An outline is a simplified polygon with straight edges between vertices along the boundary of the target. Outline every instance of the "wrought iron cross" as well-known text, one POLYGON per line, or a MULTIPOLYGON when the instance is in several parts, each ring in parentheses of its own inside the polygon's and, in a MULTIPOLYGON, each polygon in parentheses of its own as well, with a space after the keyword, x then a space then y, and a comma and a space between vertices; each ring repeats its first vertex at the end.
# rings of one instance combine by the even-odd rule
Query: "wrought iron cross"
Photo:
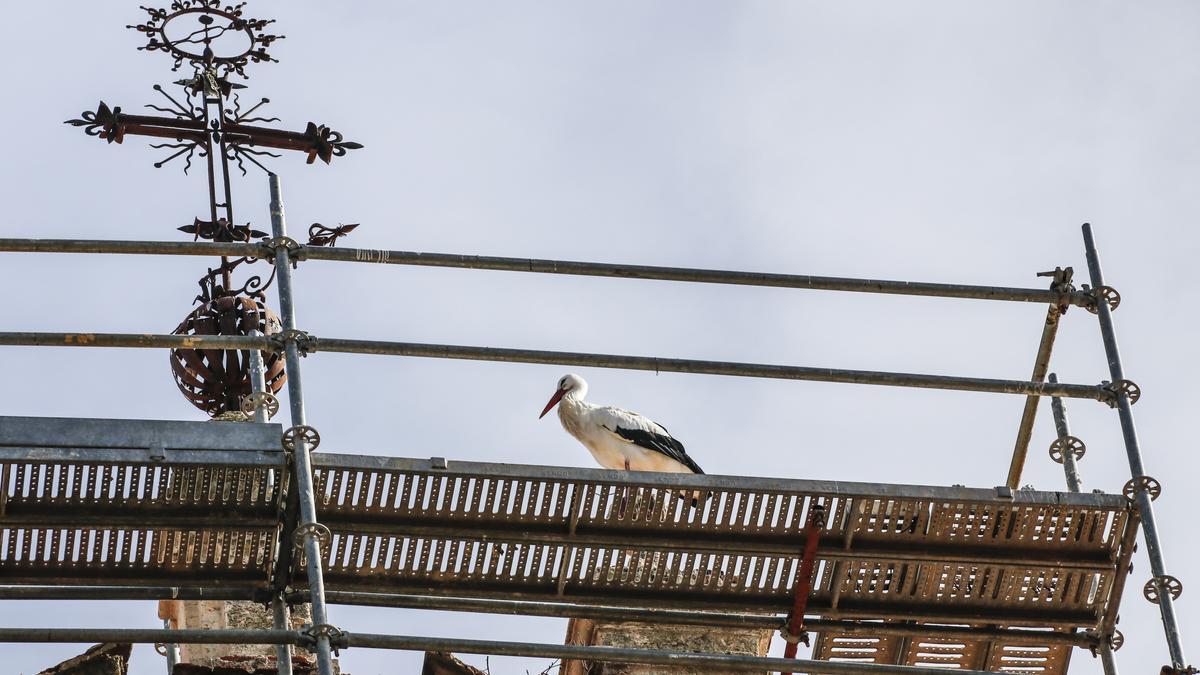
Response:
MULTIPOLYGON (((244 17, 244 3, 222 7, 219 0, 177 0, 167 9, 143 8, 149 17, 142 23, 128 27, 146 35, 147 43, 138 49, 163 52, 173 57, 176 72, 186 63, 192 68, 192 76, 174 82, 183 89, 182 95, 174 98, 158 84, 153 87, 169 102, 169 106, 145 106, 167 115, 135 115, 101 101, 96 110, 82 113, 80 118, 66 121, 91 135, 119 145, 129 136, 143 136, 165 140, 150 147, 174 151, 154 166, 161 167, 181 156, 185 158, 184 173, 189 171, 196 154, 205 159, 209 197, 208 220, 199 219, 179 229, 199 239, 229 242, 264 237, 265 233, 235 223, 229 164, 234 161, 245 176, 247 161, 268 172, 258 158, 282 156, 271 150, 291 150, 305 153, 310 164, 319 159, 325 163, 363 145, 345 140, 341 133, 310 121, 302 132, 254 125, 279 120, 253 115, 270 100, 264 98, 243 112, 239 94, 245 85, 231 81, 232 76, 246 77, 247 64, 277 61, 267 52, 272 43, 285 37, 266 32, 272 21, 244 17)), ((202 278, 200 301, 243 292, 260 297, 267 286, 254 276, 238 289, 232 288, 231 271, 247 259, 229 260, 222 257, 221 266, 202 278)), ((354 227, 327 228, 316 226, 329 243, 354 227)))
MULTIPOLYGON (((101 101, 97 108, 65 123, 84 128, 86 134, 119 144, 132 135, 162 140, 150 145, 170 153, 154 166, 160 167, 183 156, 185 175, 198 155, 204 162, 207 174, 209 213, 178 229, 200 239, 221 242, 247 242, 267 235, 235 221, 230 168, 234 162, 245 176, 247 161, 266 172, 261 157, 281 157, 274 149, 305 152, 309 164, 319 159, 326 163, 362 145, 346 141, 338 131, 310 122, 302 132, 259 126, 279 120, 255 115, 269 100, 264 98, 243 111, 239 92, 247 87, 231 79, 245 76, 248 64, 276 61, 267 50, 282 37, 266 32, 273 21, 245 17, 243 3, 222 6, 220 0, 176 0, 166 9, 143 7, 148 16, 144 22, 129 27, 147 38, 141 50, 169 54, 177 72, 187 63, 192 74, 175 82, 183 91, 173 96, 160 85, 153 86, 167 103, 145 106, 161 114, 128 114, 101 101)), ((250 330, 268 334, 279 331, 279 321, 266 305, 265 291, 276 277, 274 269, 264 284, 260 276, 251 276, 237 288, 231 274, 239 265, 257 263, 256 257, 222 258, 218 267, 209 269, 199 282, 201 291, 194 301, 200 304, 174 329, 177 334, 247 334, 250 330)), ((195 405, 214 417, 238 412, 251 392, 248 352, 182 349, 171 350, 174 379, 184 395, 195 405)), ((309 246, 330 246, 357 226, 352 224, 329 228, 316 223, 309 229, 309 246)), ((278 391, 285 379, 282 362, 275 353, 263 353, 269 390, 278 391)))

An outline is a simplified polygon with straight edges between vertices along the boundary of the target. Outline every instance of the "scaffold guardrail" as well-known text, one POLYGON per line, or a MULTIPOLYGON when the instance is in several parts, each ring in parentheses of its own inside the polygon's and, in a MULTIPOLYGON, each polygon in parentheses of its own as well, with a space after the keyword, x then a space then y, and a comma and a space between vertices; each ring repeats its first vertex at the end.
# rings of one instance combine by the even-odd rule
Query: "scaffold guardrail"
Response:
MULTIPOLYGON (((954 664, 983 671, 1005 667, 990 655, 1007 652, 1007 664, 1029 655, 1027 630, 1041 628, 1056 652, 1041 664, 1053 673, 1065 670, 1070 645, 1090 646, 1111 658, 1117 608, 1137 527, 1143 525, 1153 576, 1150 583, 1163 618, 1173 669, 1187 669, 1172 603, 1181 586, 1166 571, 1151 502, 1156 483, 1145 474, 1131 408, 1141 391, 1124 376, 1111 316, 1120 296, 1104 284, 1090 226, 1083 228, 1091 285, 1076 290, 1068 268, 1055 270, 1047 290, 358 249, 305 247, 287 239, 277 176, 271 176, 272 240, 259 244, 0 239, 0 251, 249 256, 274 260, 284 331, 276 335, 206 336, 0 332, 0 345, 272 350, 285 354, 289 381, 290 447, 276 450, 281 427, 251 424, 274 438, 270 448, 156 448, 24 445, 0 441, 4 491, 0 489, 1 565, 10 565, 0 597, 67 594, 53 558, 69 550, 79 596, 174 592, 313 603, 314 635, 271 638, 315 648, 323 675, 338 642, 396 649, 424 638, 341 639, 326 616, 326 598, 407 606, 509 604, 506 611, 605 611, 646 612, 707 609, 779 616, 795 581, 798 519, 813 502, 833 509, 822 537, 810 625, 825 627, 816 655, 835 659, 864 630, 905 638, 874 651, 897 665, 838 670, 843 664, 744 658, 730 670, 776 667, 813 672, 927 672, 910 657, 913 631, 952 637, 957 629, 1000 632, 986 647, 966 646, 954 664), (306 420, 298 357, 316 351, 586 366, 1003 393, 1027 396, 1006 484, 994 490, 784 483, 761 479, 659 476, 312 453, 320 439, 306 420), (306 259, 1046 303, 1049 310, 1029 381, 567 352, 325 338, 301 332, 293 309, 292 264, 306 259), (1117 409, 1133 478, 1125 496, 1017 490, 1039 397, 1101 400, 1117 409), (1093 385, 1045 380, 1059 317, 1072 306, 1097 313, 1112 380, 1093 385), (703 490, 713 495, 694 511, 672 496, 678 490, 703 490), (125 576, 87 569, 88 565, 142 561, 125 576), (473 532, 482 526, 488 537, 484 545, 473 532), (165 563, 157 578, 146 565, 165 563), (885 620, 917 619, 915 627, 885 620), (389 592, 367 598, 382 583, 389 592)), ((601 661, 607 652, 542 645, 521 653, 582 650, 601 661)), ((9 629, 0 639, 33 635, 9 629)), ((489 642, 490 653, 516 653, 489 642)))

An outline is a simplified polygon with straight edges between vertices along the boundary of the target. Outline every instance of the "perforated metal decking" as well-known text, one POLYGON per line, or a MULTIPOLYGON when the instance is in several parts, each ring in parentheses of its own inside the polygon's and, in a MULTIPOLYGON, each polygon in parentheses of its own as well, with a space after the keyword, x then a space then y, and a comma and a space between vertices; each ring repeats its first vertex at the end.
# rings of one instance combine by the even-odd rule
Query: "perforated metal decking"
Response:
POLYGON ((247 597, 264 583, 275 553, 280 471, 286 468, 279 444, 280 426, 272 424, 178 422, 0 417, 0 580, 8 584, 124 585, 149 584, 244 588, 247 597))
MULTIPOLYGON (((1124 496, 707 476, 690 476, 328 454, 313 455, 319 513, 332 534, 323 549, 328 590, 547 601, 557 603, 780 615, 790 607, 809 509, 820 503, 829 515, 821 535, 810 614, 844 621, 845 629, 821 628, 813 651, 816 658, 1015 672, 1064 673, 1070 656, 1070 642, 1036 636, 1097 629, 1117 607, 1138 521, 1124 496), (1037 629, 1018 638, 948 638, 938 631, 946 626, 1037 629), (869 634, 884 621, 930 626, 928 635, 869 634)), ((6 585, 205 586, 248 598, 260 598, 272 579, 282 528, 278 481, 286 472, 278 425, 1 418, 0 575, 6 585)), ((286 578, 303 587, 303 564, 292 564, 286 578)))

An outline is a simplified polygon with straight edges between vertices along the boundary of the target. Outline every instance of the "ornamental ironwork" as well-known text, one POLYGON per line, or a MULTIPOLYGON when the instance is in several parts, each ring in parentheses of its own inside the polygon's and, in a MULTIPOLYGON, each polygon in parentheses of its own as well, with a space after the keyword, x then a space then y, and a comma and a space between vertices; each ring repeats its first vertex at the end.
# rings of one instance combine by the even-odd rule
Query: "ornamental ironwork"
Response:
MULTIPOLYGON (((248 66, 278 61, 271 53, 274 44, 286 36, 273 33, 274 20, 250 17, 246 12, 246 3, 223 4, 218 0, 177 0, 165 8, 141 7, 147 15, 141 22, 128 26, 146 39, 140 50, 166 54, 173 62, 172 71, 188 73, 169 90, 158 84, 152 88, 162 98, 145 106, 153 114, 134 114, 100 100, 96 108, 66 122, 109 144, 122 144, 127 138, 139 136, 151 139, 150 147, 164 153, 153 165, 158 169, 179 159, 186 175, 198 164, 207 177, 208 211, 178 229, 197 241, 228 242, 265 241, 268 233, 236 219, 232 189, 233 167, 244 177, 252 167, 271 173, 264 163, 288 150, 304 154, 307 163, 326 163, 362 147, 326 125, 309 121, 301 131, 265 126, 280 120, 261 112, 270 99, 243 101, 248 66)), ((188 399, 213 417, 240 409, 239 397, 249 394, 248 360, 227 355, 218 359, 194 350, 176 350, 172 355, 173 373, 188 399), (220 363, 220 374, 211 369, 220 363)), ((242 308, 258 307, 267 314, 265 292, 275 278, 274 269, 268 274, 249 274, 241 281, 234 281, 234 271, 259 262, 257 257, 222 258, 198 280, 200 291, 193 300, 200 305, 176 330, 190 332, 207 319, 242 308)), ((326 227, 317 223, 310 228, 309 246, 331 246, 358 224, 326 227)), ((284 378, 281 363, 267 380, 273 392, 282 386, 284 378)), ((258 322, 247 318, 230 324, 237 335, 258 322)), ((276 365, 269 354, 263 354, 267 362, 276 365)), ((226 325, 218 334, 230 334, 226 325)))

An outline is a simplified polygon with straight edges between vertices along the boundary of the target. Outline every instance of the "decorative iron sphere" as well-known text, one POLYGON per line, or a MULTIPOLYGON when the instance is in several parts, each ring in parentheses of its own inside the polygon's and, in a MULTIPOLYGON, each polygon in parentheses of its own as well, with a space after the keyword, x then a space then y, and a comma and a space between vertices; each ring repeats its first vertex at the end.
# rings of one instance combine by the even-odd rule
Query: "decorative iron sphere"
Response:
MULTIPOLYGON (((173 377, 184 396, 195 406, 213 417, 232 411, 241 411, 241 400, 252 392, 249 368, 249 350, 175 349, 170 352, 173 377)), ((246 335, 256 329, 265 335, 277 334, 281 329, 280 319, 261 301, 247 296, 221 296, 202 305, 191 312, 173 332, 177 335, 246 335)), ((285 383, 284 361, 278 353, 262 351, 267 391, 277 393, 285 383)))

